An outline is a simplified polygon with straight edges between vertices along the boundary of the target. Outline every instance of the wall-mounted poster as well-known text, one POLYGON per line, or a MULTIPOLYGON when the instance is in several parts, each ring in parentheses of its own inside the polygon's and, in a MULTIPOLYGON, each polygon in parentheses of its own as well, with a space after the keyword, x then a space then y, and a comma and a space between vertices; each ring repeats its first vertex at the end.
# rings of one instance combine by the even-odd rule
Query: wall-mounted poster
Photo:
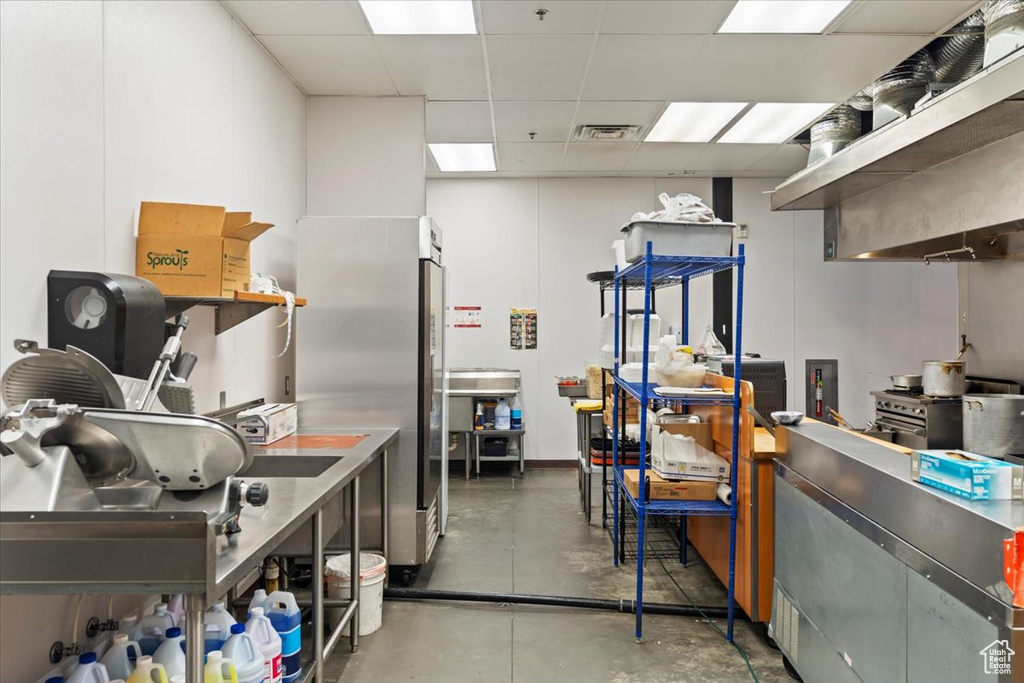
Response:
POLYGON ((531 350, 537 348, 537 309, 513 308, 510 312, 510 347, 514 350, 531 350))
POLYGON ((481 306, 453 306, 453 327, 458 328, 481 328, 481 306))

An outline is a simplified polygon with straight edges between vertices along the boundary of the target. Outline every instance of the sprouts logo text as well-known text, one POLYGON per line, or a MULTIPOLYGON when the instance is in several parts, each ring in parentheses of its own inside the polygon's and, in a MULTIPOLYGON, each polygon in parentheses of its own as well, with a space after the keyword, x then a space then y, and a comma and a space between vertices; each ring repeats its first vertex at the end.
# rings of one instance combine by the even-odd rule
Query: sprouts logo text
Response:
POLYGON ((152 269, 162 266, 170 266, 181 270, 188 265, 189 261, 188 257, 189 251, 187 250, 176 249, 174 254, 164 253, 148 252, 146 255, 148 266, 152 269))

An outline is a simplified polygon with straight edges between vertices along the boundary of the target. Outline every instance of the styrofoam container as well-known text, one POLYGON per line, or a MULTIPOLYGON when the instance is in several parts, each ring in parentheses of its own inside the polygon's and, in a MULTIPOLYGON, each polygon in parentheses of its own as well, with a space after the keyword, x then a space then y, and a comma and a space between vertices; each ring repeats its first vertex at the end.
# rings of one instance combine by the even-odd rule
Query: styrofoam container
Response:
POLYGON ((659 255, 701 256, 718 257, 729 256, 735 224, 722 222, 712 223, 674 223, 647 221, 638 221, 629 224, 621 229, 625 236, 625 256, 630 263, 645 256, 647 242, 652 242, 653 253, 659 255))

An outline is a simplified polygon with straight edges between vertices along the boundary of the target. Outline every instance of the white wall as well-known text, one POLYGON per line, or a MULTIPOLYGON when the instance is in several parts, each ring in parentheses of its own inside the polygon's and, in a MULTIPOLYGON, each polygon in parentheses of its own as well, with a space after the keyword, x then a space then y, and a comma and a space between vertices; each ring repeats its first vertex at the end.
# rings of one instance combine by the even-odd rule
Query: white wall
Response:
MULTIPOLYGON (((613 261, 609 247, 619 228, 636 211, 658 208, 657 193, 687 191, 711 201, 710 179, 440 179, 427 181, 427 210, 445 231, 445 259, 452 277, 451 305, 482 305, 483 328, 449 330, 450 365, 512 367, 522 372, 527 458, 564 459, 575 457, 574 423, 567 399, 557 397, 554 375, 582 374, 585 360, 595 358, 599 324, 599 291, 585 277, 588 272, 608 269, 613 261), (539 347, 536 351, 512 351, 507 347, 509 307, 538 307, 539 347)), ((874 410, 868 391, 888 386, 888 375, 914 371, 926 357, 946 357, 956 349, 956 275, 954 266, 896 263, 823 263, 821 212, 770 212, 767 194, 779 181, 770 179, 735 179, 734 184, 734 219, 749 226, 744 313, 744 349, 786 360, 790 407, 804 408, 803 369, 806 358, 839 358, 840 410, 855 424, 865 424, 874 410)), ((691 342, 697 343, 711 317, 711 278, 703 278, 692 283, 691 342)), ((679 289, 660 291, 656 305, 665 329, 680 322, 679 289)), ((608 293, 608 311, 615 305, 608 293)))
MULTIPOLYGON (((99 2, 0 2, 0 182, 0 366, 7 367, 17 356, 10 341, 19 336, 46 342, 45 277, 50 268, 134 273, 134 215, 141 199, 222 204, 237 210, 248 210, 277 226, 252 245, 253 270, 275 274, 285 288, 294 287, 294 220, 305 211, 305 97, 219 3, 99 2)), ((193 310, 185 345, 201 357, 193 377, 200 411, 217 408, 219 391, 225 391, 229 404, 259 397, 283 399, 284 377, 295 374, 293 353, 272 361, 285 343, 278 313, 270 311, 215 338, 212 310, 193 310)), ((69 640, 72 598, 3 597, 0 601, 0 679, 28 681, 45 672, 48 644, 55 639, 69 640)), ((105 600, 89 598, 84 602, 82 617, 105 614, 105 600)), ((118 612, 138 604, 139 599, 120 599, 118 612)))

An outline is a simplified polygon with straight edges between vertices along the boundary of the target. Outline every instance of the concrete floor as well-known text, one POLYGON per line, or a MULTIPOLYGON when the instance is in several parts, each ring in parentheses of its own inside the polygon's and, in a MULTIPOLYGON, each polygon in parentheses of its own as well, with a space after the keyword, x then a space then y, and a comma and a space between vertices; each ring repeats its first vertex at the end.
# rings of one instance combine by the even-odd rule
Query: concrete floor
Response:
MULTIPOLYGON (((634 642, 634 615, 581 609, 458 603, 385 601, 382 630, 360 639, 360 652, 351 655, 343 641, 325 667, 329 681, 388 683, 402 681, 472 682, 555 681, 565 682, 752 681, 740 654, 709 625, 693 617, 645 616, 643 643, 634 642)), ((431 566, 423 570, 413 586, 417 588, 527 593, 619 599, 634 596, 634 562, 613 567, 609 537, 601 528, 599 489, 595 487, 593 525, 588 527, 578 504, 576 472, 568 470, 528 470, 522 480, 495 466, 494 472, 468 482, 453 474, 450 483, 450 513, 447 535, 439 542, 431 566)), ((693 551, 686 567, 667 559, 665 565, 698 604, 725 605, 726 592, 693 551)), ((746 651, 760 682, 787 681, 779 653, 766 647, 748 622, 736 621, 736 642, 746 651)), ((647 562, 645 602, 686 603, 656 560, 647 562)))

